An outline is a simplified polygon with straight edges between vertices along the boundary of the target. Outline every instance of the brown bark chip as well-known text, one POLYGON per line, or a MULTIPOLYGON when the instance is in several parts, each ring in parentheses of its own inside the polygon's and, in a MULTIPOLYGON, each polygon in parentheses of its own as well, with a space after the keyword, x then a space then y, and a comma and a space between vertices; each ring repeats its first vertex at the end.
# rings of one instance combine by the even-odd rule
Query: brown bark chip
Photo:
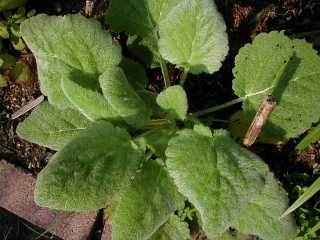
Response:
POLYGON ((48 229, 50 233, 55 235, 60 238, 67 240, 85 240, 89 238, 98 212, 93 212, 81 214, 75 214, 67 216, 63 211, 53 211, 47 208, 43 208, 36 205, 33 198, 33 193, 35 185, 35 179, 32 175, 24 173, 23 171, 16 168, 12 165, 3 160, 0 160, 0 207, 5 209, 13 213, 23 219, 31 223, 44 229, 48 229))

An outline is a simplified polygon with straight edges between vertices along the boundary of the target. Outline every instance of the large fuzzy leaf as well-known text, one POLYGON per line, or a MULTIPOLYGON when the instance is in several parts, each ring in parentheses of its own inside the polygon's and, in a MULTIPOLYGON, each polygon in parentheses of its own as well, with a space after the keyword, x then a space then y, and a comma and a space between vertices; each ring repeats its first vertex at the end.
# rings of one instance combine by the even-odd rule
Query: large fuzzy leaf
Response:
POLYGON ((157 231, 169 218, 171 214, 183 204, 183 197, 177 192, 176 187, 164 167, 154 161, 150 161, 145 163, 141 171, 138 172, 129 188, 123 191, 116 204, 110 207, 109 216, 112 227, 112 239, 117 240, 128 239, 126 240, 149 239, 153 233, 157 231))
POLYGON ((190 70, 190 72, 195 74, 204 73, 211 73, 216 72, 220 68, 225 57, 228 51, 228 40, 226 32, 226 26, 222 17, 217 8, 213 0, 183 0, 178 6, 171 11, 164 20, 160 22, 159 32, 160 36, 159 49, 163 58, 172 63, 190 70))
POLYGON ((261 194, 251 200, 249 205, 242 211, 240 217, 233 226, 242 233, 256 235, 265 240, 289 240, 296 236, 296 228, 293 216, 288 216, 284 218, 280 218, 282 213, 285 211, 288 205, 287 193, 282 188, 271 173, 267 173, 266 184, 261 194))
POLYGON ((248 122, 253 118, 263 99, 267 94, 272 94, 278 103, 278 105, 271 115, 262 133, 262 140, 269 138, 277 140, 285 140, 291 137, 295 137, 311 127, 312 123, 317 122, 320 118, 320 111, 318 111, 320 102, 320 96, 319 92, 320 86, 320 58, 310 44, 303 40, 294 40, 287 37, 282 32, 273 32, 266 34, 264 33, 257 36, 253 43, 245 45, 240 51, 235 61, 236 65, 233 71, 235 78, 233 82, 233 88, 236 94, 241 97, 260 92, 260 94, 253 97, 249 97, 242 105, 246 118, 250 119, 248 122))
POLYGON ((134 176, 142 158, 142 154, 130 138, 129 134, 124 129, 113 127, 110 123, 103 121, 99 121, 85 130, 51 158, 47 166, 41 172, 38 176, 35 191, 35 201, 40 206, 69 211, 84 211, 104 208, 114 200, 121 189, 129 185, 130 179, 134 176))
POLYGON ((180 220, 176 215, 172 215, 168 221, 168 222, 163 225, 150 239, 151 240, 187 240, 191 239, 189 228, 187 223, 180 220))
POLYGON ((178 85, 174 86, 172 86, 162 91, 157 97, 157 102, 167 116, 168 117, 172 119, 184 120, 186 118, 188 107, 187 95, 182 87, 178 85))
MULTIPOLYGON (((95 121, 101 119, 105 119, 110 121, 114 123, 123 123, 120 117, 110 104, 104 97, 102 93, 101 93, 95 89, 91 89, 85 86, 81 85, 81 81, 75 81, 75 79, 71 76, 68 78, 63 78, 61 82, 61 88, 63 92, 67 98, 72 104, 74 108, 75 108, 88 118, 91 121, 95 121)), ((77 80, 80 78, 75 78, 77 80)))
POLYGON ((30 117, 23 122, 18 125, 17 132, 19 136, 27 140, 52 149, 57 151, 67 144, 70 140, 79 135, 82 131, 86 129, 89 124, 89 122, 83 115, 76 111, 72 109, 60 110, 54 107, 47 102, 43 102, 37 109, 33 111, 30 117))
POLYGON ((99 22, 92 19, 87 19, 81 15, 49 16, 41 14, 24 21, 21 25, 21 33, 28 46, 36 57, 41 90, 49 98, 49 102, 61 108, 64 108, 72 106, 66 98, 60 88, 60 80, 63 78, 68 78, 70 74, 77 74, 81 79, 81 85, 85 85, 94 88, 98 88, 98 76, 104 72, 107 68, 118 64, 121 60, 121 50, 119 45, 112 41, 111 35, 107 32, 103 30, 99 22))
POLYGON ((124 31, 131 34, 137 34, 142 37, 156 32, 160 21, 165 18, 171 9, 178 4, 181 0, 116 0, 112 0, 110 6, 108 10, 107 21, 111 26, 113 30, 119 31, 124 31))
POLYGON ((136 127, 141 127, 150 120, 151 111, 140 97, 131 86, 128 81, 124 72, 120 67, 113 67, 113 68, 106 70, 99 78, 100 85, 104 96, 106 100, 111 107, 114 113, 115 112, 125 121, 130 125, 136 127))
POLYGON ((225 232, 231 224, 239 215, 242 209, 246 207, 251 199, 257 194, 264 185, 264 176, 256 171, 256 164, 261 161, 258 157, 238 145, 223 131, 216 131, 213 137, 202 135, 192 130, 185 130, 180 132, 178 136, 172 139, 166 152, 168 169, 170 174, 174 179, 179 191, 193 204, 199 213, 205 231, 210 239, 216 237, 225 232))

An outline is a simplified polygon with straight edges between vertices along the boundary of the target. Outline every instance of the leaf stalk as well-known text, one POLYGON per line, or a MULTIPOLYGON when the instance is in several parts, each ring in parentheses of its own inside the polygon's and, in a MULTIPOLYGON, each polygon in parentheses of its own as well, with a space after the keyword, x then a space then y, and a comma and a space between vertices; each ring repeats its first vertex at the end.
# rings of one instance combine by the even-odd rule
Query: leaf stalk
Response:
POLYGON ((165 87, 166 88, 170 87, 171 83, 170 82, 170 78, 168 70, 166 63, 164 59, 160 57, 160 64, 163 77, 164 81, 165 87))
POLYGON ((184 86, 186 80, 189 72, 189 68, 185 68, 181 76, 180 83, 181 86, 184 86))

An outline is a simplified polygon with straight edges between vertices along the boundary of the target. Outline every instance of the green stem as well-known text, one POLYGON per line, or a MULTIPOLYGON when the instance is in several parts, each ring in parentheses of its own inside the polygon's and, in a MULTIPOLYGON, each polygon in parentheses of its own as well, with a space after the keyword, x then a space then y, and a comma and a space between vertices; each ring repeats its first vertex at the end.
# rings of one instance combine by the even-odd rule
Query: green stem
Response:
POLYGON ((234 105, 242 102, 246 100, 247 98, 259 95, 265 93, 274 88, 274 86, 270 86, 260 91, 248 94, 243 97, 238 98, 230 101, 223 104, 205 109, 191 114, 194 117, 198 117, 212 113, 217 111, 234 105))
POLYGON ((194 113, 191 113, 192 116, 197 117, 198 117, 209 114, 214 112, 231 106, 242 102, 247 98, 244 97, 240 97, 240 98, 232 100, 223 104, 216 106, 212 107, 202 110, 199 111, 194 113))
POLYGON ((189 71, 189 69, 187 68, 185 68, 181 76, 180 83, 181 86, 184 86, 184 84, 187 78, 189 71))
POLYGON ((165 119, 156 119, 152 120, 152 121, 143 127, 146 129, 148 129, 153 128, 158 126, 171 124, 171 122, 169 120, 165 119))
POLYGON ((170 82, 170 77, 168 71, 168 69, 166 63, 163 58, 160 58, 160 63, 161 69, 163 76, 165 87, 166 88, 170 87, 171 83, 170 82))

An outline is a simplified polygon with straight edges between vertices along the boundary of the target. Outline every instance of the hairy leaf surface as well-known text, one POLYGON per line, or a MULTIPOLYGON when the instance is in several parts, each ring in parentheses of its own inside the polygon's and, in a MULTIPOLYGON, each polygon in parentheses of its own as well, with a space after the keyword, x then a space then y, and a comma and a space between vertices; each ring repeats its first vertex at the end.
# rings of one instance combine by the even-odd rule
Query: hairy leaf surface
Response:
POLYGON ((253 118, 263 99, 266 95, 271 94, 279 104, 272 113, 262 133, 262 138, 276 139, 278 141, 297 136, 311 127, 312 123, 317 122, 320 118, 320 112, 317 110, 320 106, 320 96, 319 92, 320 86, 320 58, 310 44, 303 40, 294 40, 287 37, 282 32, 272 32, 268 34, 263 33, 257 36, 253 43, 245 45, 240 51, 236 59, 236 65, 233 71, 235 78, 233 82, 233 88, 235 92, 240 98, 255 93, 261 93, 248 98, 242 105, 246 118, 250 119, 248 122, 253 118))
POLYGON ((143 144, 147 146, 155 153, 157 157, 161 157, 161 158, 165 156, 165 151, 168 145, 168 143, 171 138, 175 133, 178 129, 174 126, 170 125, 166 125, 166 126, 153 129, 139 136, 138 135, 137 141, 140 141, 142 145, 143 144))
POLYGON ((117 112, 113 109, 112 105, 104 98, 103 94, 96 90, 97 89, 92 89, 82 85, 71 78, 63 78, 61 82, 61 87, 63 92, 74 108, 81 112, 84 115, 91 121, 95 121, 101 119, 105 119, 115 123, 121 123, 122 121, 120 117, 117 112))
POLYGON ((124 31, 130 34, 136 34, 142 37, 156 32, 160 21, 165 18, 171 9, 178 4, 182 0, 112 0, 109 9, 108 8, 107 22, 111 25, 112 29, 119 32, 124 31))
POLYGON ((19 136, 27 140, 40 145, 50 148, 54 150, 58 150, 67 144, 70 140, 79 135, 82 131, 86 129, 90 122, 81 114, 79 112, 72 109, 60 110, 51 105, 47 102, 44 102, 32 112, 31 116, 18 125, 17 132, 19 136))
POLYGON ((163 166, 154 161, 148 161, 136 175, 130 187, 123 191, 117 202, 112 206, 110 208, 109 216, 112 227, 112 239, 116 240, 129 239, 127 240, 144 239, 149 239, 153 233, 157 231, 169 218, 171 214, 183 204, 183 197, 178 192, 174 183, 163 166))
POLYGON ((181 86, 177 85, 176 86, 172 86, 162 91, 157 97, 157 102, 158 104, 169 118, 174 119, 184 120, 186 117, 188 106, 187 96, 184 89, 181 86))
POLYGON ((131 86, 128 81, 124 72, 120 67, 114 67, 107 70, 99 77, 100 86, 102 90, 104 96, 106 100, 111 107, 113 111, 117 113, 122 119, 130 125, 136 127, 141 127, 150 120, 151 111, 140 97, 131 86))
POLYGON ((267 172, 266 184, 261 193, 250 201, 250 203, 241 213, 240 217, 233 226, 242 233, 256 235, 265 240, 292 240, 296 235, 296 228, 293 216, 291 215, 284 218, 280 218, 281 214, 288 208, 288 201, 287 194, 275 179, 272 173, 267 172))
POLYGON ((187 223, 180 220, 176 215, 172 215, 169 219, 168 222, 163 225, 150 239, 151 240, 187 240, 191 239, 189 228, 187 223))
POLYGON ((130 135, 123 129, 112 126, 109 122, 99 121, 85 130, 51 158, 47 166, 41 172, 38 176, 35 191, 35 201, 39 206, 70 211, 83 211, 100 209, 105 207, 114 200, 121 189, 129 185, 131 179, 134 175, 143 157, 138 148, 130 138, 130 135))
POLYGON ((159 33, 160 37, 159 46, 160 52, 163 58, 172 63, 190 70, 190 72, 195 74, 204 73, 211 73, 216 72, 220 68, 225 57, 228 51, 228 40, 226 32, 226 26, 222 17, 217 8, 213 0, 183 0, 177 7, 172 10, 164 20, 160 22, 159 33))
POLYGON ((256 164, 261 161, 258 157, 238 145, 223 131, 215 131, 214 136, 211 137, 200 134, 192 130, 183 130, 169 142, 169 146, 166 152, 168 169, 170 174, 174 179, 179 191, 193 204, 199 213, 203 227, 209 238, 214 238, 225 232, 234 220, 238 217, 242 209, 246 207, 251 199, 257 194, 264 185, 264 176, 256 171, 256 164))
POLYGON ((49 102, 61 108, 64 108, 72 106, 62 92, 60 86, 60 80, 63 78, 68 78, 70 74, 76 74, 80 76, 82 81, 81 85, 85 85, 98 86, 98 76, 104 72, 109 67, 119 64, 121 60, 121 50, 119 45, 112 41, 111 35, 107 32, 103 30, 99 22, 92 19, 87 19, 80 15, 52 16, 41 14, 24 21, 21 25, 21 33, 28 46, 36 57, 41 90, 48 97, 49 102))

